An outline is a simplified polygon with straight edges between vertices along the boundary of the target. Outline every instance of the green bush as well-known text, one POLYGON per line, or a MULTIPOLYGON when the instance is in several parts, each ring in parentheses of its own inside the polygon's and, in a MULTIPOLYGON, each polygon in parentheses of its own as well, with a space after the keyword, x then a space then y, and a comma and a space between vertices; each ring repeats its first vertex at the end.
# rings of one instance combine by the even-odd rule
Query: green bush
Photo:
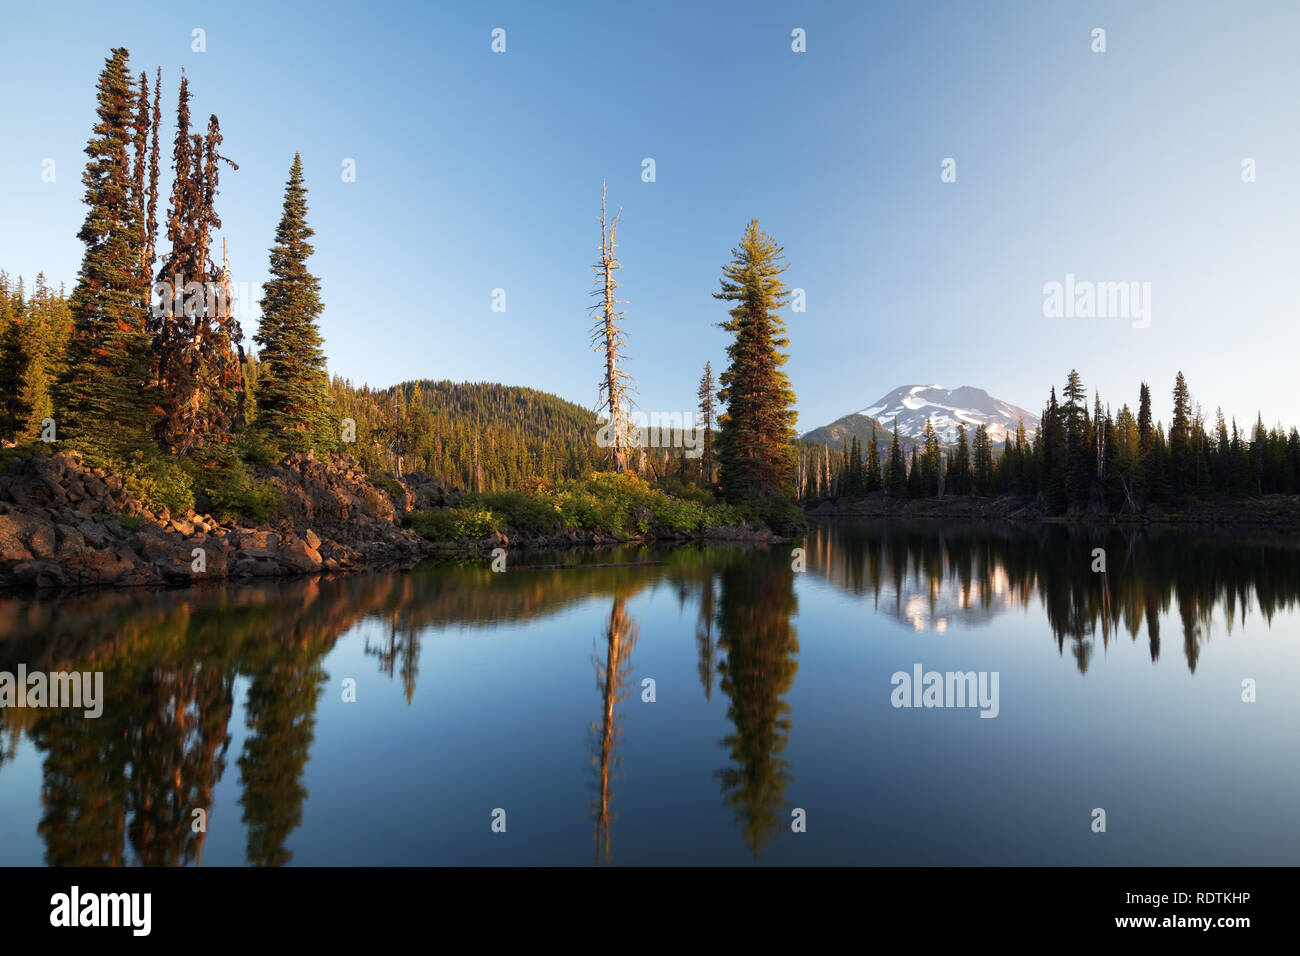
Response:
POLYGON ((246 430, 236 439, 235 446, 236 453, 245 462, 264 465, 275 464, 283 460, 284 454, 281 449, 262 432, 254 427, 246 430))
POLYGON ((740 511, 731 505, 723 503, 713 505, 704 509, 703 520, 703 529, 707 531, 722 527, 733 527, 741 524, 742 518, 740 511))
POLYGON ((471 537, 483 537, 499 530, 497 519, 490 510, 470 506, 455 509, 460 515, 460 526, 462 530, 462 534, 471 537))
POLYGON ((420 535, 431 540, 442 541, 454 541, 464 537, 483 537, 499 530, 497 518, 490 511, 470 506, 411 512, 409 519, 410 525, 420 535))
POLYGON ((785 499, 767 502, 761 513, 762 520, 775 534, 783 536, 791 536, 803 530, 807 525, 806 519, 802 510, 795 502, 785 499))
POLYGON ((170 456, 154 455, 137 451, 133 453, 128 461, 118 469, 128 490, 155 511, 165 507, 174 515, 194 509, 195 498, 192 478, 181 460, 170 456))
POLYGON ((504 519, 505 526, 514 531, 529 534, 546 534, 555 531, 561 519, 561 510, 558 502, 544 492, 501 491, 469 494, 462 501, 462 507, 478 507, 504 519))
POLYGON ((259 524, 265 523, 280 504, 280 494, 270 482, 253 478, 242 460, 232 454, 208 465, 194 465, 194 478, 199 506, 213 514, 222 521, 238 521, 259 524))
POLYGON ((704 509, 697 502, 680 500, 664 496, 655 508, 653 513, 656 521, 669 530, 678 533, 689 533, 699 530, 704 520, 704 509))
POLYGON ((452 541, 459 537, 457 516, 453 513, 454 509, 441 509, 437 510, 415 511, 409 515, 410 526, 419 534, 428 539, 438 541, 452 541))

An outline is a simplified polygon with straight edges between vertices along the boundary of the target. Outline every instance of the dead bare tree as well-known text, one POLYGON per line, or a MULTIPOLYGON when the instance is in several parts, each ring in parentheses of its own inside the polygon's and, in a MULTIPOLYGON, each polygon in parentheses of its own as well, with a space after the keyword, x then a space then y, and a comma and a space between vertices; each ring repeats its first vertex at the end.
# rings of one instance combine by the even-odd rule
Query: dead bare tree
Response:
POLYGON ((597 316, 592 331, 592 343, 595 351, 604 355, 605 371, 599 390, 597 411, 604 410, 608 416, 609 443, 614 470, 621 473, 628 468, 628 448, 634 444, 631 433, 629 412, 631 408, 629 393, 630 377, 618 367, 626 357, 624 352, 625 342, 622 327, 624 316, 616 307, 627 302, 616 298, 617 281, 614 274, 621 266, 616 255, 616 234, 621 216, 621 209, 609 222, 606 211, 606 185, 602 182, 602 207, 599 219, 601 228, 601 248, 600 261, 592 267, 597 275, 597 289, 591 293, 601 300, 589 310, 597 316))

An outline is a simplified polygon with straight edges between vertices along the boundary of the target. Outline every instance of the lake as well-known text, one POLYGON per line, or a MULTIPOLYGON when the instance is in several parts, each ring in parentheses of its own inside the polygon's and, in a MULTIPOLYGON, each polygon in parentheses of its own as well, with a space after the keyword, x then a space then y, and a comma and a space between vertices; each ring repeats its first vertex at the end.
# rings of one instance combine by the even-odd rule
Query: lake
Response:
POLYGON ((1293 865, 1300 863, 1300 759, 1300 548, 1294 536, 841 521, 815 525, 802 540, 775 547, 631 547, 591 554, 510 555, 503 574, 483 562, 428 562, 409 572, 156 591, 128 590, 0 598, 0 673, 101 672, 105 697, 97 719, 70 707, 0 709, 0 865, 802 864, 1293 865))

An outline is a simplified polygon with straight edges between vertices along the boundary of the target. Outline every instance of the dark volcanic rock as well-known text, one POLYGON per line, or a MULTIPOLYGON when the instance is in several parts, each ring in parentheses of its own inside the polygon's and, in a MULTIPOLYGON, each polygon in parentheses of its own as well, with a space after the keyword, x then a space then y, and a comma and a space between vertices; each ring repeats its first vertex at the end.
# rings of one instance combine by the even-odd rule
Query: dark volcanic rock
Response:
POLYGON ((458 498, 432 479, 417 483, 415 492, 398 494, 399 503, 367 479, 353 460, 339 455, 322 461, 305 454, 293 455, 279 464, 254 468, 254 476, 274 484, 281 501, 267 526, 250 527, 191 512, 173 515, 164 508, 157 515, 129 492, 121 478, 104 470, 87 468, 75 451, 12 459, 8 473, 0 476, 0 587, 39 587, 170 584, 239 577, 260 577, 389 566, 409 566, 435 547, 398 523, 410 501, 458 498))

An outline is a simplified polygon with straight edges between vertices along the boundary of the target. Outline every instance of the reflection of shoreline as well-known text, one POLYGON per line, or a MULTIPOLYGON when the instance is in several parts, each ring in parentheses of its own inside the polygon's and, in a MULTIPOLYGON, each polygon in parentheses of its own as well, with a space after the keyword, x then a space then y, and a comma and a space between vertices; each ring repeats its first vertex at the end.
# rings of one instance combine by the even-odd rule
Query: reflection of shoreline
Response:
POLYGON ((1131 529, 1049 525, 1025 527, 895 522, 880 520, 842 520, 815 524, 807 536, 808 570, 846 593, 872 597, 875 607, 915 630, 943 633, 955 622, 979 626, 1008 611, 1026 609, 1034 600, 1043 608, 1061 653, 1068 638, 1079 670, 1086 673, 1096 637, 1105 645, 1125 630, 1134 641, 1145 632, 1153 662, 1160 656, 1160 616, 1175 605, 1183 627, 1184 657, 1193 672, 1202 646, 1210 637, 1214 612, 1221 609, 1225 627, 1230 634, 1235 619, 1254 606, 1266 619, 1300 604, 1300 544, 1284 535, 1200 535, 1165 529, 1149 532, 1131 529), (1105 574, 1093 569, 1099 548, 1106 556, 1105 574))

